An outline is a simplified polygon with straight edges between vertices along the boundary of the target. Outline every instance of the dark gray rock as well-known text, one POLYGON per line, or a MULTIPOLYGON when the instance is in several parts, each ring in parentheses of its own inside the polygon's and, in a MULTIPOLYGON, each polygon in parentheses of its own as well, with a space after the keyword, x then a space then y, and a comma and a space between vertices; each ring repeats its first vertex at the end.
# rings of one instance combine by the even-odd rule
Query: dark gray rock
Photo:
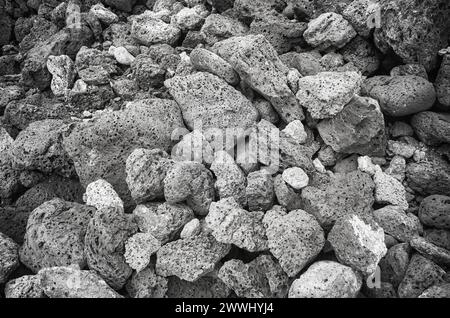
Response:
POLYGON ((432 112, 426 111, 428 112, 422 112, 413 116, 411 120, 411 125, 419 139, 426 144, 432 146, 437 146, 443 143, 450 143, 450 114, 446 113, 438 113, 432 112))

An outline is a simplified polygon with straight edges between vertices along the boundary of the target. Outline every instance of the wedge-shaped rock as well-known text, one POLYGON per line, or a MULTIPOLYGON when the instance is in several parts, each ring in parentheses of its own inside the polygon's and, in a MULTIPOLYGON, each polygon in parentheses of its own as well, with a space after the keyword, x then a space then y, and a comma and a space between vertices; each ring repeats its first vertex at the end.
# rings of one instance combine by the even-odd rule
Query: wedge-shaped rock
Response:
POLYGON ((314 119, 320 119, 331 118, 341 112, 345 105, 350 102, 355 95, 359 93, 362 80, 361 74, 354 72, 321 72, 316 75, 306 76, 300 79, 298 83, 298 91, 296 96, 301 106, 305 107, 314 119))

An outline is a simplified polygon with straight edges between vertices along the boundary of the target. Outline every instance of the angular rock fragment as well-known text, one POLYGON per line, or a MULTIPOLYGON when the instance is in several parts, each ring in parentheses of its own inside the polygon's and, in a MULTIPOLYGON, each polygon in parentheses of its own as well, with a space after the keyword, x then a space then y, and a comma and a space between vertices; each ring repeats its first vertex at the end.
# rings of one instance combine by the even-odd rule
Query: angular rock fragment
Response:
POLYGON ((61 96, 65 94, 66 90, 70 89, 73 83, 75 78, 74 67, 74 62, 66 55, 62 55, 58 56, 49 56, 47 63, 47 67, 52 76, 51 89, 55 96, 61 96))
POLYGON ((300 208, 302 203, 301 200, 301 194, 294 191, 294 189, 287 184, 283 179, 282 175, 277 175, 274 179, 274 190, 278 203, 289 211, 295 210, 300 208))
POLYGON ((190 57, 192 63, 196 69, 214 74, 225 80, 225 81, 231 85, 236 85, 239 81, 239 77, 230 64, 224 60, 219 56, 215 54, 210 51, 200 48, 196 48, 191 52, 190 57))
POLYGON ((215 187, 220 199, 232 197, 242 206, 246 206, 247 205, 245 189, 246 189, 246 179, 244 174, 231 156, 226 151, 219 151, 214 154, 214 159, 210 168, 216 178, 215 187))
POLYGON ((139 148, 134 150, 126 160, 126 181, 131 193, 131 195, 135 202, 140 203, 147 201, 164 198, 164 179, 173 162, 165 151, 158 149, 147 150, 139 148))
POLYGON ((309 213, 313 214, 324 228, 330 229, 338 219, 347 214, 355 214, 362 215, 370 213, 374 202, 373 193, 375 187, 371 178, 368 174, 358 171, 353 171, 346 173, 336 173, 331 179, 329 183, 317 186, 309 186, 303 189, 301 195, 302 199, 303 209, 309 213))
POLYGON ((249 212, 241 208, 234 198, 227 198, 211 204, 209 212, 205 219, 207 226, 211 229, 211 233, 217 241, 222 243, 233 244, 248 251, 253 252, 268 250, 267 239, 262 221, 264 216, 264 212, 249 212))
POLYGON ((193 282, 182 280, 175 276, 169 277, 168 282, 167 294, 166 294, 168 298, 224 298, 228 297, 231 291, 228 287, 222 280, 217 277, 217 271, 212 271, 214 272, 209 273, 193 282))
POLYGON ((19 247, 12 239, 0 232, 0 256, 1 254, 0 263, 0 284, 7 282, 8 277, 19 265, 19 255, 18 251, 19 247))
POLYGON ((238 20, 226 15, 215 14, 213 13, 207 17, 201 29, 201 33, 204 34, 206 42, 211 45, 231 37, 245 35, 248 31, 248 27, 243 23, 238 20))
POLYGON ((175 276, 186 281, 193 282, 212 271, 216 265, 230 250, 230 245, 217 242, 211 235, 204 234, 168 243, 160 248, 157 253, 156 274, 166 277, 171 276, 175 276))
POLYGON ((418 254, 414 254, 411 259, 404 278, 400 284, 398 290, 399 298, 415 298, 422 294, 426 289, 438 283, 442 283, 445 272, 443 269, 431 261, 418 254))
POLYGON ((179 105, 188 128, 193 129, 197 128, 196 125, 201 125, 203 129, 214 128, 224 129, 234 127, 249 128, 257 119, 258 113, 249 100, 222 79, 210 73, 199 72, 192 75, 184 76, 177 76, 166 81, 165 85, 179 105))
POLYGON ((116 208, 121 211, 124 211, 123 202, 117 194, 112 186, 106 180, 100 179, 90 184, 86 187, 86 192, 83 198, 87 205, 94 206, 98 210, 105 208, 116 208))
POLYGON ((247 177, 247 186, 245 191, 247 199, 248 205, 250 211, 267 211, 273 206, 273 202, 275 197, 274 186, 274 182, 272 176, 264 170, 261 170, 249 173, 247 177))
POLYGON ((186 201, 187 205, 193 209, 196 214, 201 215, 205 215, 209 212, 209 207, 215 196, 214 189, 214 184, 213 177, 210 171, 201 164, 196 162, 185 161, 183 162, 176 162, 171 169, 169 169, 164 180, 164 194, 168 203, 172 204, 186 201))
POLYGON ((152 11, 147 11, 142 14, 138 16, 133 17, 131 32, 132 37, 144 45, 151 46, 149 45, 164 43, 172 45, 178 40, 181 34, 181 30, 173 24, 168 24, 162 20, 157 17, 152 11))
POLYGON ((397 239, 402 242, 408 242, 412 238, 420 233, 422 230, 419 220, 414 215, 405 213, 403 207, 393 206, 391 205, 374 211, 373 214, 376 222, 383 228, 386 233, 391 235, 397 239))
POLYGON ((410 244, 412 248, 413 248, 422 255, 427 258, 430 259, 437 264, 443 266, 444 268, 450 266, 450 251, 444 248, 437 246, 420 236, 416 236, 410 240, 410 244))
POLYGON ((87 228, 85 239, 85 251, 88 267, 94 271, 108 283, 112 287, 118 290, 122 288, 132 273, 131 267, 127 264, 124 256, 126 240, 137 231, 137 226, 128 215, 124 214, 122 210, 112 207, 107 207, 100 210, 96 211, 87 228))
POLYGON ((85 245, 84 238, 89 223, 96 209, 75 203, 67 202, 60 199, 54 199, 46 202, 34 210, 29 216, 23 245, 20 250, 20 256, 21 262, 34 272, 36 273, 43 268, 57 266, 68 266, 74 263, 83 269, 86 265, 86 257, 84 249, 85 245))
POLYGON ((44 292, 40 283, 40 277, 37 275, 26 275, 9 281, 5 286, 5 298, 46 298, 44 292))
POLYGON ((175 129, 184 127, 180 110, 174 101, 160 99, 147 99, 145 100, 138 100, 128 103, 124 110, 103 113, 97 118, 91 121, 75 124, 64 140, 64 148, 74 162, 77 173, 83 186, 100 179, 104 179, 112 185, 127 206, 131 200, 131 195, 126 182, 126 161, 128 157, 135 149, 140 148, 150 149, 157 148, 167 151, 171 144, 171 135, 175 129))
POLYGON ((374 274, 377 268, 378 263, 387 251, 384 240, 384 231, 379 225, 370 218, 355 215, 355 213, 344 217, 337 221, 331 230, 327 238, 331 244, 338 259, 342 263, 351 267, 367 276, 374 274))
POLYGON ((303 120, 304 116, 303 111, 287 83, 287 76, 289 69, 281 62, 276 51, 267 41, 262 35, 250 35, 242 37, 235 37, 216 43, 212 50, 232 65, 236 72, 240 75, 241 79, 270 102, 280 115, 282 119, 288 122, 295 120, 303 120))
POLYGON ((306 30, 303 35, 308 44, 321 50, 325 50, 331 47, 337 48, 341 48, 357 35, 351 24, 340 15, 332 12, 328 13, 325 13, 310 21, 306 30))
POLYGON ((150 203, 142 205, 138 205, 133 212, 137 224, 141 232, 149 233, 161 242, 162 245, 174 239, 179 233, 184 226, 186 224, 194 218, 194 214, 191 208, 183 204, 170 204, 166 203, 150 203))
POLYGON ((289 298, 356 298, 357 295, 362 285, 362 279, 360 275, 349 267, 333 261, 320 261, 313 264, 297 279, 292 284, 289 291, 289 298))
POLYGON ((314 119, 332 118, 342 110, 346 104, 351 101, 355 94, 359 93, 362 80, 361 75, 355 72, 322 72, 312 76, 306 76, 300 79, 298 83, 299 88, 296 97, 300 104, 307 109, 314 119))
POLYGON ((155 271, 154 265, 150 265, 150 266, 139 272, 134 272, 131 278, 128 282, 125 287, 130 297, 135 298, 164 298, 168 289, 168 280, 164 277, 157 275, 155 271))
POLYGON ((310 214, 301 210, 297 210, 286 213, 281 207, 276 207, 266 213, 263 220, 271 253, 277 258, 281 266, 288 276, 293 277, 298 274, 301 270, 319 254, 325 243, 324 232, 314 217, 310 214))
POLYGON ((72 267, 47 267, 38 272, 38 276, 40 279, 40 285, 46 295, 50 298, 123 298, 113 289, 98 275, 94 271, 82 270, 72 267))
POLYGON ((241 260, 232 260, 225 262, 219 271, 218 276, 227 286, 235 292, 238 297, 251 298, 279 298, 283 297, 287 294, 288 282, 288 278, 281 268, 279 264, 275 262, 271 256, 263 255, 257 258, 248 264, 244 264, 241 260))
POLYGON ((334 118, 321 121, 318 125, 318 130, 320 135, 326 144, 332 147, 334 151, 344 153, 357 153, 363 155, 383 155, 385 150, 386 142, 384 122, 384 118, 377 101, 371 98, 355 96, 334 118))
POLYGON ((150 261, 150 257, 162 246, 159 240, 149 233, 137 233, 130 237, 125 244, 125 253, 124 255, 127 263, 138 273, 145 269, 149 265, 150 261))
POLYGON ((398 206, 406 210, 408 207, 408 203, 406 199, 404 186, 400 182, 394 178, 379 170, 374 174, 375 192, 375 202, 382 204, 389 204, 398 206))
POLYGON ((379 263, 382 281, 390 282, 397 288, 399 284, 400 284, 404 277, 410 261, 411 248, 408 243, 401 243, 395 245, 388 249, 387 253, 379 263))

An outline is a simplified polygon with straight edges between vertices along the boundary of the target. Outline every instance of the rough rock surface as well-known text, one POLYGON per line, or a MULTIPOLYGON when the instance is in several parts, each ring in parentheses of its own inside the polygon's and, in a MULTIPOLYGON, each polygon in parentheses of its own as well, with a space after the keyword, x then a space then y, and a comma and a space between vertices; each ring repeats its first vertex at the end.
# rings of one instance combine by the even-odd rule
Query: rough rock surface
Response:
POLYGON ((213 49, 217 54, 230 63, 241 78, 245 82, 256 91, 269 100, 280 115, 282 119, 288 122, 304 119, 304 114, 293 93, 290 89, 287 83, 287 76, 289 69, 282 63, 273 47, 267 41, 264 36, 258 35, 249 35, 244 37, 235 37, 215 44, 213 49))
POLYGON ((405 213, 404 209, 400 207, 390 205, 383 208, 374 211, 373 214, 376 222, 383 228, 386 233, 391 235, 401 242, 407 242, 413 237, 419 234, 423 230, 415 215, 405 213))
POLYGON ((355 94, 359 93, 360 87, 362 80, 361 75, 355 72, 321 72, 316 75, 306 76, 300 79, 298 83, 299 88, 296 96, 300 104, 307 109, 314 119, 318 119, 331 118, 341 112, 345 105, 352 100, 355 94))
POLYGON ((303 189, 301 196, 303 201, 303 209, 314 215, 323 227, 330 229, 339 218, 347 214, 370 214, 374 200, 373 193, 375 187, 373 182, 368 174, 358 171, 344 173, 336 173, 329 182, 315 186, 309 186, 303 189))
POLYGON ((344 264, 349 266, 360 272, 364 273, 366 277, 375 273, 378 264, 382 257, 386 254, 387 250, 385 244, 383 229, 374 221, 370 218, 350 214, 345 216, 337 221, 328 235, 327 239, 332 246, 337 258, 344 264))
POLYGON ((289 298, 355 298, 362 286, 362 279, 360 275, 349 267, 333 261, 320 261, 313 264, 297 279, 292 284, 289 291, 289 298))
POLYGON ((264 212, 249 212, 241 208, 241 207, 234 198, 227 198, 211 204, 209 212, 205 219, 207 226, 211 229, 211 233, 217 241, 222 243, 233 244, 250 252, 254 252, 263 251, 268 249, 268 245, 263 222, 264 212))
POLYGON ((40 285, 45 294, 50 298, 123 298, 113 289, 98 275, 95 272, 86 270, 81 270, 75 267, 48 267, 39 271, 38 276, 40 280, 40 285))
POLYGON ((0 263, 0 283, 2 284, 6 282, 9 276, 19 265, 19 256, 18 252, 19 246, 12 239, 1 233, 0 234, 0 253, 2 257, 0 263))
POLYGON ((68 266, 74 263, 83 269, 86 265, 86 257, 84 249, 85 245, 84 238, 89 223, 95 212, 94 208, 75 203, 67 202, 60 199, 55 199, 46 202, 34 210, 29 216, 23 245, 20 250, 20 258, 22 263, 36 273, 42 268, 58 266, 68 266))
POLYGON ((281 207, 275 207, 264 215, 263 223, 266 228, 266 233, 270 251, 278 260, 284 271, 291 277, 297 274, 320 253, 325 243, 324 232, 314 217, 306 212, 301 210, 297 210, 286 213, 281 207))
POLYGON ((157 253, 156 274, 166 277, 171 276, 176 276, 184 280, 192 282, 212 271, 216 265, 230 250, 230 245, 217 242, 210 234, 204 234, 168 243, 160 248, 157 253), (178 261, 181 259, 185 260, 182 262, 178 261))
POLYGON ((88 267, 94 271, 108 283, 112 287, 117 290, 122 288, 132 273, 131 267, 127 264, 124 256, 126 240, 137 231, 137 226, 128 215, 126 215, 119 209, 112 207, 108 207, 96 211, 87 228, 85 239, 85 253, 88 267))
POLYGON ((361 155, 383 155, 385 150, 386 142, 384 119, 383 115, 377 101, 371 98, 355 96, 335 117, 321 121, 318 125, 318 130, 320 135, 326 144, 332 147, 334 151, 344 153, 357 153, 361 155))

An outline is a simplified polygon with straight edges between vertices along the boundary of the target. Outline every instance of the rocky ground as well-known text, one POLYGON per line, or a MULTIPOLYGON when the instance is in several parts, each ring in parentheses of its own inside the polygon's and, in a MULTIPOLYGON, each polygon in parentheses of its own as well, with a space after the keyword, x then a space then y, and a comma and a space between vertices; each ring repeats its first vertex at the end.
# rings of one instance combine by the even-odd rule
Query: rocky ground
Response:
POLYGON ((148 0, 0 0, 0 274, 0 297, 88 297, 300 297, 393 297, 450 298, 450 5, 447 0, 148 0))

